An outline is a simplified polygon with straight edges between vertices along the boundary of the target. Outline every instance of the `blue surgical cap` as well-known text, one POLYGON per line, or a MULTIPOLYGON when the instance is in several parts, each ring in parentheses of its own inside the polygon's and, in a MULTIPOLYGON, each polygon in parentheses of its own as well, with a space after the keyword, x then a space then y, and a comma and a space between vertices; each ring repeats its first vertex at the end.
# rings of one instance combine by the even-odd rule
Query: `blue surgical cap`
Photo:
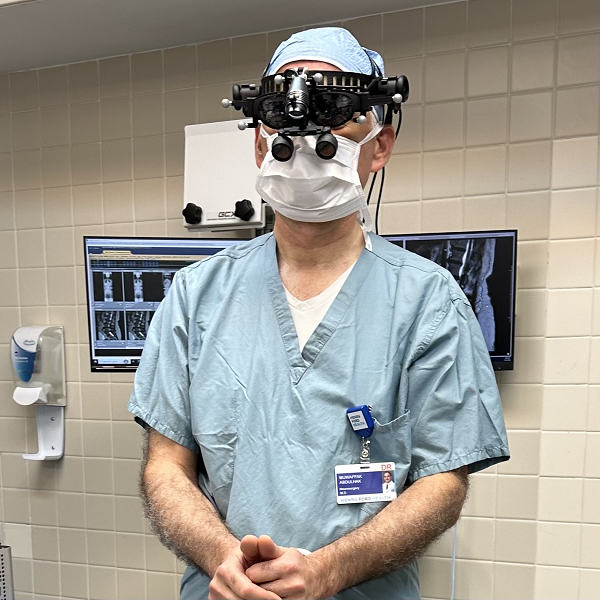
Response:
MULTIPOLYGON (((362 47, 356 38, 346 29, 337 27, 324 27, 304 31, 296 33, 279 45, 265 71, 265 76, 275 74, 283 65, 300 60, 308 60, 324 62, 334 65, 343 71, 361 73, 369 75, 373 73, 373 66, 370 59, 375 63, 381 72, 381 76, 385 75, 383 59, 378 52, 362 47)), ((381 107, 376 107, 380 120, 384 112, 381 107)))
POLYGON ((265 75, 271 75, 275 73, 283 66, 288 63, 304 59, 329 63, 344 71, 363 73, 369 75, 374 71, 369 57, 371 57, 384 75, 384 65, 382 57, 376 52, 362 47, 355 37, 347 29, 336 27, 324 27, 296 33, 278 46, 266 70, 265 75))

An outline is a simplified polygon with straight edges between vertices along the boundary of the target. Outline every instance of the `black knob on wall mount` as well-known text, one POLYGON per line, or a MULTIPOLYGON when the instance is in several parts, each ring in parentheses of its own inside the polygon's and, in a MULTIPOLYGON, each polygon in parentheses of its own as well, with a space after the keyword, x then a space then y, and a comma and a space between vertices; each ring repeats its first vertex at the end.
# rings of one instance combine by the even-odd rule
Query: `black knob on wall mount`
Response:
POLYGON ((254 215, 255 211, 250 200, 246 199, 236 202, 235 208, 234 215, 244 221, 249 221, 252 216, 254 215))
POLYGON ((188 203, 182 212, 182 214, 186 222, 193 225, 201 222, 202 212, 202 208, 192 203, 188 203))

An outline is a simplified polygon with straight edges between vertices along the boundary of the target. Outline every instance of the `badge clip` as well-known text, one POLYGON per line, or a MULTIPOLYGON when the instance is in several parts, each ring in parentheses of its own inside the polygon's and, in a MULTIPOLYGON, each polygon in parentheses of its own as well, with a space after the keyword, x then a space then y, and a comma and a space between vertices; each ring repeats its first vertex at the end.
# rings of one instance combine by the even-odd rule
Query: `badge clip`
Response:
POLYGON ((360 455, 360 463, 362 464, 366 463, 370 463, 370 440, 367 438, 362 438, 362 447, 360 455))
POLYGON ((374 430, 375 424, 371 414, 371 407, 367 405, 361 405, 347 409, 347 416, 354 432, 362 438, 362 446, 360 454, 360 464, 366 464, 370 463, 370 440, 368 439, 372 434, 374 430))

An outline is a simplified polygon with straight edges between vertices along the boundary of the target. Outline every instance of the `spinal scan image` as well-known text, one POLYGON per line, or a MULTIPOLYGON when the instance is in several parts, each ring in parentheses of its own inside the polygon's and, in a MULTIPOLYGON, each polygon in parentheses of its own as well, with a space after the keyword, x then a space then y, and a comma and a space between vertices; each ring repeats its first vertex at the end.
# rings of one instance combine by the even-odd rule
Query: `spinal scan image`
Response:
POLYGON ((137 311, 127 311, 127 325, 128 339, 138 341, 146 339, 149 326, 155 311, 143 310, 137 311))
POLYGON ((436 263, 449 271, 462 289, 470 303, 481 327, 486 345, 490 352, 496 350, 496 313, 493 300, 490 293, 489 278, 493 274, 496 257, 496 240, 491 238, 463 238, 432 241, 418 240, 407 242, 406 248, 436 263))
POLYGON ((153 302, 158 303, 162 301, 167 294, 171 286, 176 271, 139 271, 135 271, 125 272, 123 277, 124 287, 124 297, 126 302, 143 303, 153 302))
POLYGON ((95 311, 96 325, 96 335, 98 340, 105 341, 115 341, 124 339, 123 317, 121 311, 95 311))

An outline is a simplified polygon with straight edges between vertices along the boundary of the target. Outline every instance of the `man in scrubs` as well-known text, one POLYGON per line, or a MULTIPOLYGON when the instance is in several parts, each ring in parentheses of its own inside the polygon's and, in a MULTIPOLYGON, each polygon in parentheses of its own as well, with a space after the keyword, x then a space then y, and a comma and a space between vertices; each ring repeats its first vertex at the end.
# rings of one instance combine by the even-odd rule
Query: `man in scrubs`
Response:
MULTIPOLYGON (((270 149, 275 131, 263 126, 256 133, 257 188, 277 213, 274 232, 226 250, 178 272, 151 325, 129 408, 149 432, 141 486, 146 512, 162 542, 189 564, 181 583, 181 598, 419 599, 417 556, 458 519, 467 491, 467 475, 509 458, 497 386, 480 328, 467 300, 449 272, 368 232, 371 224, 361 187, 388 162, 394 143, 394 129, 379 122, 382 113, 373 113, 364 124, 351 121, 334 131, 340 143, 334 178, 330 161, 315 159, 310 138, 294 138, 295 154, 289 164, 273 165, 270 149), (347 410, 368 404, 374 423, 370 443, 370 463, 394 464, 397 497, 389 501, 338 503, 334 470, 341 465, 358 465, 365 442, 349 423, 347 410)), ((348 31, 336 27, 297 33, 278 47, 267 69, 268 76, 289 68, 372 73, 372 58, 383 72, 383 61, 377 53, 363 49, 348 31)))
POLYGON ((383 491, 386 492, 395 492, 395 484, 394 484, 391 472, 387 471, 383 473, 383 491))

